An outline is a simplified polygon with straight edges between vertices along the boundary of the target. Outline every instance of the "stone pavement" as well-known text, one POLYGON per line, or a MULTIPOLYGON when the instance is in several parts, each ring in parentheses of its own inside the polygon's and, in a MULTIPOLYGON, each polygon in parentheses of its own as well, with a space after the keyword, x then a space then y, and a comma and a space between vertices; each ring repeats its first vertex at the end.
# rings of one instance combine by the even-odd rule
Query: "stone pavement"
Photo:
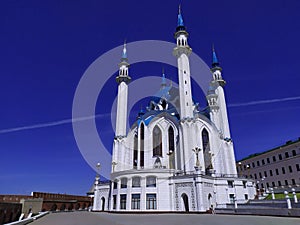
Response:
POLYGON ((261 225, 300 225, 300 218, 275 217, 261 216, 224 215, 196 214, 115 214, 95 212, 67 212, 65 213, 51 213, 30 224, 33 225, 190 225, 188 224, 197 225, 261 225))

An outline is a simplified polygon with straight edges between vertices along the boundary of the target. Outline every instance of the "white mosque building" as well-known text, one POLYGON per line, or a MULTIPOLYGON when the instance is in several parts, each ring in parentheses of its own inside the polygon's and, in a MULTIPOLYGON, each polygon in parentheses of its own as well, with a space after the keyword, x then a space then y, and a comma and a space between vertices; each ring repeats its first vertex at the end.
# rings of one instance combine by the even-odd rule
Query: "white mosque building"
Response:
POLYGON ((206 98, 208 105, 205 111, 199 111, 197 105, 193 102, 191 86, 189 59, 192 50, 188 44, 188 34, 184 25, 180 10, 178 16, 178 24, 175 35, 177 45, 174 49, 173 54, 177 59, 178 65, 178 88, 171 85, 167 85, 163 79, 160 89, 145 111, 140 112, 137 119, 128 132, 126 132, 127 117, 128 84, 131 80, 128 70, 129 66, 125 44, 120 65, 119 74, 116 79, 118 86, 116 128, 113 148, 111 182, 99 182, 99 177, 96 178, 94 190, 94 199, 93 210, 98 211, 190 211, 203 212, 216 207, 223 208, 230 203, 244 203, 255 197, 255 188, 254 181, 238 176, 236 168, 234 150, 229 127, 224 91, 225 81, 222 77, 222 69, 219 65, 215 51, 213 49, 213 61, 211 70, 212 78, 206 98))

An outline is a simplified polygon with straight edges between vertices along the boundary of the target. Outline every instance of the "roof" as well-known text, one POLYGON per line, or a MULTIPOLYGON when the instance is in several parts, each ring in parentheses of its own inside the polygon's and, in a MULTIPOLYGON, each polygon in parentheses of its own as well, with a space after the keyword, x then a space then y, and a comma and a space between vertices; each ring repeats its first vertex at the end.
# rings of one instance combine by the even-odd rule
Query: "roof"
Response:
POLYGON ((284 144, 271 149, 269 150, 265 150, 267 151, 252 154, 238 161, 243 161, 247 160, 251 158, 253 158, 257 156, 261 155, 277 150, 287 146, 292 145, 296 143, 300 143, 300 136, 298 139, 293 141, 291 140, 288 141, 284 144))
MULTIPOLYGON (((88 192, 87 191, 88 196, 90 194, 94 194, 95 185, 94 181, 90 188, 88 192)), ((103 180, 105 181, 100 181, 99 185, 106 185, 110 184, 110 180, 103 180)))
MULTIPOLYGON (((132 127, 138 124, 138 127, 142 121, 147 127, 151 122, 151 121, 162 113, 167 114, 176 121, 180 121, 180 104, 179 91, 178 87, 171 85, 173 84, 167 85, 165 83, 164 76, 163 74, 162 84, 159 91, 155 94, 154 94, 149 103, 147 107, 145 112, 141 109, 135 122, 132 127)), ((193 103, 195 107, 195 113, 201 114, 209 119, 209 115, 208 108, 205 108, 201 110, 198 110, 198 104, 192 99, 193 103)))

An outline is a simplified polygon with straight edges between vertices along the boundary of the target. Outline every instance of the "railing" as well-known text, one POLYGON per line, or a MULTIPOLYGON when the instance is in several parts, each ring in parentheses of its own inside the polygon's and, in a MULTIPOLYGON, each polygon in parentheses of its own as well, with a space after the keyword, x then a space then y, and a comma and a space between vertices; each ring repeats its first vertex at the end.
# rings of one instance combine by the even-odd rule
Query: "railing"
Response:
POLYGON ((185 171, 179 171, 181 172, 176 172, 174 176, 178 176, 191 175, 196 175, 209 176, 219 178, 246 178, 246 176, 237 174, 227 174, 219 173, 199 171, 189 171, 183 172, 185 171))
POLYGON ((33 217, 27 218, 22 220, 9 223, 3 225, 23 225, 33 222, 33 221, 42 217, 49 213, 50 212, 42 212, 37 215, 33 217))

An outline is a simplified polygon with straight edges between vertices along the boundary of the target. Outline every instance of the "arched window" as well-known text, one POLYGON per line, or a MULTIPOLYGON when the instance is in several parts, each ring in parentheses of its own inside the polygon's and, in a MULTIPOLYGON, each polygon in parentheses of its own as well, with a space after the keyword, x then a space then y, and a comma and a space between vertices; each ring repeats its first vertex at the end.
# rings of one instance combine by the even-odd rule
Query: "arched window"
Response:
POLYGON ((154 176, 148 176, 146 179, 146 187, 156 187, 156 177, 154 176))
POLYGON ((205 129, 203 129, 202 134, 202 145, 204 157, 204 161, 206 170, 213 169, 212 165, 210 149, 209 138, 209 134, 207 130, 205 129))
POLYGON ((140 184, 141 178, 139 177, 133 177, 132 180, 132 187, 139 187, 142 185, 140 184))
POLYGON ((159 127, 157 126, 155 126, 153 130, 153 156, 158 156, 162 157, 162 133, 159 127))
POLYGON ((117 188, 118 184, 118 180, 114 180, 113 185, 113 189, 117 189, 118 187, 117 188))
POLYGON ((203 151, 205 151, 209 150, 209 135, 206 129, 203 129, 202 134, 203 151))
POLYGON ((168 154, 169 158, 169 167, 170 169, 174 169, 175 167, 175 149, 174 134, 174 130, 172 126, 170 126, 168 130, 168 136, 169 150, 168 154))
POLYGON ((144 166, 144 123, 142 123, 140 127, 140 167, 143 168, 144 166))
POLYGON ((172 126, 170 126, 168 130, 168 134, 169 146, 169 151, 173 151, 173 153, 175 149, 174 138, 174 130, 172 126))
POLYGON ((66 205, 67 204, 63 203, 60 208, 60 211, 64 211, 66 209, 66 205))
POLYGON ((121 188, 127 188, 127 178, 122 178, 121 181, 121 188))
POLYGON ((134 136, 134 142, 133 157, 133 168, 136 169, 137 167, 138 150, 138 137, 136 133, 134 136))

